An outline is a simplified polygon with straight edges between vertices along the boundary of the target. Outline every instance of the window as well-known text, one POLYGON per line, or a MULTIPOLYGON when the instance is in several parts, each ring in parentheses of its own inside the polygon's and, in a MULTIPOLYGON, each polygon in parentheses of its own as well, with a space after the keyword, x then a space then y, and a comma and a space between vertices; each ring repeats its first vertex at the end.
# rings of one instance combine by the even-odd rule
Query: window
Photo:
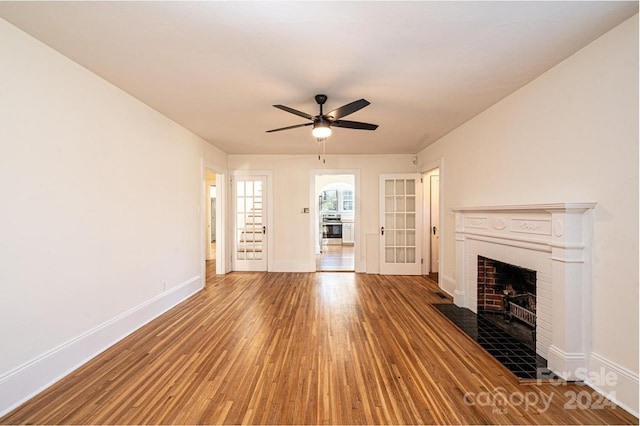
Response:
POLYGON ((346 190, 342 191, 342 210, 345 211, 353 211, 354 209, 353 191, 349 190, 346 190))
POLYGON ((338 201, 337 190, 328 190, 322 191, 321 200, 321 211, 338 211, 338 201))
POLYGON ((342 182, 336 182, 323 186, 319 193, 319 207, 321 212, 338 212, 353 213, 355 209, 355 196, 354 185, 342 182))

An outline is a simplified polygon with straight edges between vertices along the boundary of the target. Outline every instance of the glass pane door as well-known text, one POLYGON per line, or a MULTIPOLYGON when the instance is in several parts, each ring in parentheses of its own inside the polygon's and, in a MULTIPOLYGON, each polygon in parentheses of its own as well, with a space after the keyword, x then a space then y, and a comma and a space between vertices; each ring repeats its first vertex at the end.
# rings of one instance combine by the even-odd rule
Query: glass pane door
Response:
POLYGON ((418 188, 419 182, 419 174, 402 174, 400 175, 381 175, 380 188, 381 205, 380 209, 381 215, 380 220, 381 224, 380 233, 381 242, 380 259, 380 274, 419 275, 421 261, 420 238, 421 192, 418 188))
POLYGON ((234 178, 235 202, 235 270, 250 271, 267 271, 266 254, 266 232, 266 228, 264 195, 266 176, 240 176, 234 178))

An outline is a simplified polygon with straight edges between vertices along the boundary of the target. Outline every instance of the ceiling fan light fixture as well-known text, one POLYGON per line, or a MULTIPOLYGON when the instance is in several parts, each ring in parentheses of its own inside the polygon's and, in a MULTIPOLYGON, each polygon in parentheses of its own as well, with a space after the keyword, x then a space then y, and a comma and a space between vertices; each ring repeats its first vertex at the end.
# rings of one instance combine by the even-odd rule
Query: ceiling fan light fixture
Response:
POLYGON ((279 109, 306 119, 311 121, 306 123, 283 127, 265 131, 269 133, 309 126, 313 125, 312 132, 313 137, 319 142, 325 141, 332 133, 332 126, 344 128, 366 130, 376 130, 378 125, 374 124, 341 119, 344 117, 362 109, 371 104, 365 99, 360 99, 340 107, 325 114, 323 111, 323 106, 327 99, 326 95, 319 94, 314 97, 319 106, 320 113, 314 116, 310 114, 279 104, 273 106, 279 109))
POLYGON ((324 121, 320 121, 316 123, 315 123, 312 131, 312 135, 317 139, 325 139, 331 135, 332 131, 328 123, 324 121))

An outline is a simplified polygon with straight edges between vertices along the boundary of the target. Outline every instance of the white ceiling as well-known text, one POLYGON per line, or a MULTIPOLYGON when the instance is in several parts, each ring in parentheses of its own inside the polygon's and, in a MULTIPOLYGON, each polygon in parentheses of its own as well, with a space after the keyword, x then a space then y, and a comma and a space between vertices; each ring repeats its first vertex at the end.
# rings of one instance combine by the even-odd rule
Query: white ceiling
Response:
POLYGON ((265 130, 304 123, 305 119, 271 107, 279 103, 315 115, 319 112, 313 96, 321 92, 328 96, 325 112, 362 97, 372 104, 344 119, 379 124, 376 132, 336 128, 326 144, 327 153, 354 154, 415 153, 530 81, 638 11, 638 2, 592 1, 545 2, 397 2, 79 2, 0 2, 0 16, 184 126, 229 154, 318 154, 319 148, 308 127, 267 134, 265 130))

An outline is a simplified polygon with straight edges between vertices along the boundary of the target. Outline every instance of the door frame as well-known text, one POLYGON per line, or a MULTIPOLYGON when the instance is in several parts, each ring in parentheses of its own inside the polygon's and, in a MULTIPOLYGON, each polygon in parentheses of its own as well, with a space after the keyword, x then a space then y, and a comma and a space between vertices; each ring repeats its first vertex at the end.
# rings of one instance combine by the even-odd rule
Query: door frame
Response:
MULTIPOLYGON (((439 210, 440 236, 438 245, 440 255, 439 260, 438 287, 443 288, 443 281, 445 260, 443 254, 443 245, 444 240, 442 230, 446 219, 444 206, 445 196, 444 191, 445 169, 444 159, 443 157, 436 161, 428 163, 420 167, 418 171, 423 179, 425 174, 439 168, 439 210)), ((429 226, 430 222, 430 197, 425 196, 425 194, 430 194, 430 185, 423 184, 423 229, 428 231, 422 233, 423 253, 422 275, 427 275, 430 270, 431 255, 430 238, 429 234, 430 230, 429 226)))
MULTIPOLYGON (((272 171, 266 170, 232 170, 228 188, 231 194, 236 194, 233 190, 234 177, 266 176, 266 201, 267 207, 266 212, 267 218, 266 225, 267 251, 266 255, 267 261, 267 272, 273 271, 273 260, 274 238, 272 238, 274 234, 273 217, 273 208, 272 171)), ((230 235, 234 235, 230 240, 230 254, 229 258, 230 270, 234 270, 233 255, 235 248, 235 230, 236 205, 235 200, 230 205, 231 216, 233 219, 229 225, 233 230, 230 235)))
MULTIPOLYGON (((206 179, 206 170, 216 174, 216 274, 225 274, 231 270, 227 261, 227 247, 228 241, 226 237, 228 230, 226 226, 227 220, 227 170, 203 161, 202 166, 201 180, 203 188, 202 206, 200 210, 203 214, 209 211, 205 203, 210 203, 209 189, 206 179)), ((202 228, 201 232, 202 274, 203 279, 206 275, 206 244, 209 244, 210 236, 207 236, 206 222, 202 219, 201 224, 202 228)), ((208 216, 205 221, 210 222, 212 217, 208 216)))
POLYGON ((354 206, 355 210, 354 215, 354 267, 356 273, 366 272, 364 262, 360 258, 362 253, 360 236, 361 216, 361 208, 360 169, 310 169, 309 204, 310 208, 309 233, 309 239, 310 243, 309 252, 308 269, 311 273, 316 271, 316 264, 315 260, 316 252, 316 236, 318 231, 317 226, 319 222, 318 211, 318 200, 315 185, 317 176, 328 175, 354 175, 354 206))

